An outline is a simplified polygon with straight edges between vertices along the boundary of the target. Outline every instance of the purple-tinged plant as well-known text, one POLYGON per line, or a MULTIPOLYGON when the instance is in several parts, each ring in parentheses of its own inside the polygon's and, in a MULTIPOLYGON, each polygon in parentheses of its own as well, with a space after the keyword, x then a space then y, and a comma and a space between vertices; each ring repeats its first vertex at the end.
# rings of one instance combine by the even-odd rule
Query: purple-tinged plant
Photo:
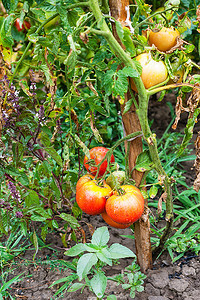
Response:
POLYGON ((8 189, 9 187, 11 194, 13 200, 14 198, 17 202, 21 202, 21 197, 19 191, 17 191, 16 187, 12 181, 9 181, 8 184, 8 189))
POLYGON ((44 107, 42 104, 39 109, 38 115, 39 121, 41 124, 42 122, 43 121, 45 116, 44 113, 44 107))
POLYGON ((36 83, 34 82, 32 82, 30 86, 30 91, 31 91, 33 96, 37 95, 36 94, 36 92, 35 92, 37 88, 36 83))
POLYGON ((23 217, 23 213, 21 211, 17 211, 15 214, 16 217, 18 218, 22 218, 23 217))
POLYGON ((3 208, 5 204, 5 200, 1 199, 0 200, 0 208, 3 208))

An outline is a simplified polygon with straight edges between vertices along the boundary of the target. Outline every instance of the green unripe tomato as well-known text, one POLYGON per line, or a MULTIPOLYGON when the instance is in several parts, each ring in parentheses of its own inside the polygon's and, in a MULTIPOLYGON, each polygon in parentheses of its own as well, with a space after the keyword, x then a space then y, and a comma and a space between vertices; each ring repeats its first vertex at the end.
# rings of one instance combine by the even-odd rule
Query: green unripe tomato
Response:
POLYGON ((124 184, 125 178, 125 172, 123 171, 115 171, 111 174, 110 174, 106 180, 106 182, 112 189, 116 189, 116 186, 120 186, 124 184))

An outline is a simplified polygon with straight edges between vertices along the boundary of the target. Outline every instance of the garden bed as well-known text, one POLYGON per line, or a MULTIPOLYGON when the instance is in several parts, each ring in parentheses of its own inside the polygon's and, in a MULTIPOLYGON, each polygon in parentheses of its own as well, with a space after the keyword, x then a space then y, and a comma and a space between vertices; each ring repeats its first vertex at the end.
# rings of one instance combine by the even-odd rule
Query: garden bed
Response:
MULTIPOLYGON (((57 299, 54 296, 56 292, 62 285, 62 283, 56 285, 50 288, 50 285, 55 281, 69 275, 70 271, 64 264, 72 259, 64 255, 66 248, 63 247, 60 236, 58 232, 54 231, 47 236, 46 247, 40 248, 36 256, 35 261, 33 261, 34 249, 28 250, 10 265, 13 270, 8 277, 10 279, 22 273, 23 279, 11 286, 10 293, 16 300, 23 299, 46 299, 57 299)), ((193 252, 186 252, 184 256, 173 264, 168 253, 164 252, 158 259, 153 262, 153 269, 147 271, 144 287, 144 291, 136 294, 135 300, 165 300, 169 299, 186 300, 200 299, 200 289, 199 285, 200 267, 200 258, 193 252)), ((152 127, 155 129, 160 139, 171 119, 170 110, 166 103, 169 100, 174 106, 175 98, 173 94, 169 96, 155 106, 155 100, 151 99, 152 103, 150 106, 149 117, 154 120, 152 127)), ((131 229, 117 229, 109 227, 110 239, 108 244, 118 243, 127 247, 135 252, 134 240, 123 237, 122 235, 131 235, 131 229)), ((106 225, 100 216, 88 216, 84 214, 81 224, 85 224, 84 228, 86 233, 87 243, 91 238, 89 228, 86 224, 91 224, 92 228, 95 229, 106 225)), ((131 299, 129 292, 124 290, 113 281, 108 281, 106 292, 107 295, 115 295, 119 300, 131 299)), ((97 298, 86 287, 83 292, 65 293, 63 299, 91 300, 97 298)), ((125 268, 132 263, 132 259, 120 259, 120 264, 105 269, 107 276, 113 276, 124 271, 125 268)), ((194 178, 193 161, 188 161, 183 164, 186 172, 185 174, 187 185, 192 186, 194 178)), ((185 126, 184 115, 179 124, 178 130, 181 131, 185 126)), ((191 144, 191 148, 194 154, 194 144, 191 144)), ((197 125, 195 133, 199 130, 197 125)), ((157 214, 155 208, 153 213, 157 214)), ((73 246, 68 243, 69 248, 73 246)))

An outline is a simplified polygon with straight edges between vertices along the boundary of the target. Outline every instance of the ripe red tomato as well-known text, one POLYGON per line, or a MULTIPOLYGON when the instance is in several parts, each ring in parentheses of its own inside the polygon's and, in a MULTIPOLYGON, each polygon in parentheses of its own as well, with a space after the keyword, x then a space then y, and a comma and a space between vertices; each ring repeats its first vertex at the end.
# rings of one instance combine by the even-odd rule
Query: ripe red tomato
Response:
MULTIPOLYGON (((146 89, 150 89, 149 88, 158 84, 161 83, 167 79, 168 74, 167 69, 163 61, 157 61, 153 60, 150 54, 146 53, 142 53, 136 57, 136 60, 140 63, 142 67, 142 71, 141 78, 143 82, 146 89)), ((131 88, 136 91, 137 91, 136 87, 131 77, 131 88)))
POLYGON ((25 31, 29 29, 30 29, 31 25, 28 21, 24 20, 23 24, 22 25, 21 27, 20 24, 20 20, 18 17, 15 21, 14 26, 15 24, 16 29, 20 32, 21 31, 25 31))
MULTIPOLYGON (((97 167, 100 162, 102 161, 109 149, 108 149, 104 147, 95 147, 91 149, 90 150, 90 158, 89 158, 85 156, 84 161, 84 165, 88 172, 92 174, 92 175, 96 175, 97 171, 97 167), (95 163, 96 166, 91 166, 88 162, 89 159, 93 159, 95 163)), ((99 177, 103 176, 106 171, 108 163, 106 159, 102 164, 100 167, 98 177, 99 177)), ((112 153, 111 159, 111 163, 115 162, 115 159, 112 153)))
POLYGON ((82 210, 84 212, 90 215, 94 215, 102 213, 105 209, 105 206, 107 198, 109 198, 112 193, 112 190, 104 181, 102 185, 103 186, 99 186, 97 181, 92 179, 91 175, 86 175, 82 177, 81 177, 77 183, 76 190, 76 200, 78 205, 82 210))
POLYGON ((125 193, 121 195, 117 194, 112 195, 107 201, 106 204, 106 211, 109 217, 114 221, 118 223, 124 224, 133 223, 137 221, 142 215, 144 210, 144 199, 139 189, 134 186, 130 185, 124 185, 120 187, 124 192, 125 193))
POLYGON ((112 227, 122 229, 128 228, 131 224, 132 226, 132 223, 126 224, 121 224, 116 222, 109 217, 106 211, 104 211, 101 215, 105 222, 112 227))
POLYGON ((152 31, 150 31, 149 36, 149 44, 152 45, 154 44, 160 51, 167 51, 169 50, 176 45, 177 39, 180 35, 179 31, 175 28, 171 27, 169 28, 163 27, 160 31, 156 32, 152 31))

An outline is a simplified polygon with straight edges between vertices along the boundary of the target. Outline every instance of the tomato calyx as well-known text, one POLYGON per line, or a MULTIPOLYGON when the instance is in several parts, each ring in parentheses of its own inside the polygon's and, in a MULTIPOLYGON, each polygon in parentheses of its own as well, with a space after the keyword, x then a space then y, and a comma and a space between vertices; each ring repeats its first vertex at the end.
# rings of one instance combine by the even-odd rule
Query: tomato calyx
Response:
POLYGON ((122 195, 126 194, 126 191, 120 187, 120 188, 117 189, 117 192, 119 196, 124 196, 122 195))

